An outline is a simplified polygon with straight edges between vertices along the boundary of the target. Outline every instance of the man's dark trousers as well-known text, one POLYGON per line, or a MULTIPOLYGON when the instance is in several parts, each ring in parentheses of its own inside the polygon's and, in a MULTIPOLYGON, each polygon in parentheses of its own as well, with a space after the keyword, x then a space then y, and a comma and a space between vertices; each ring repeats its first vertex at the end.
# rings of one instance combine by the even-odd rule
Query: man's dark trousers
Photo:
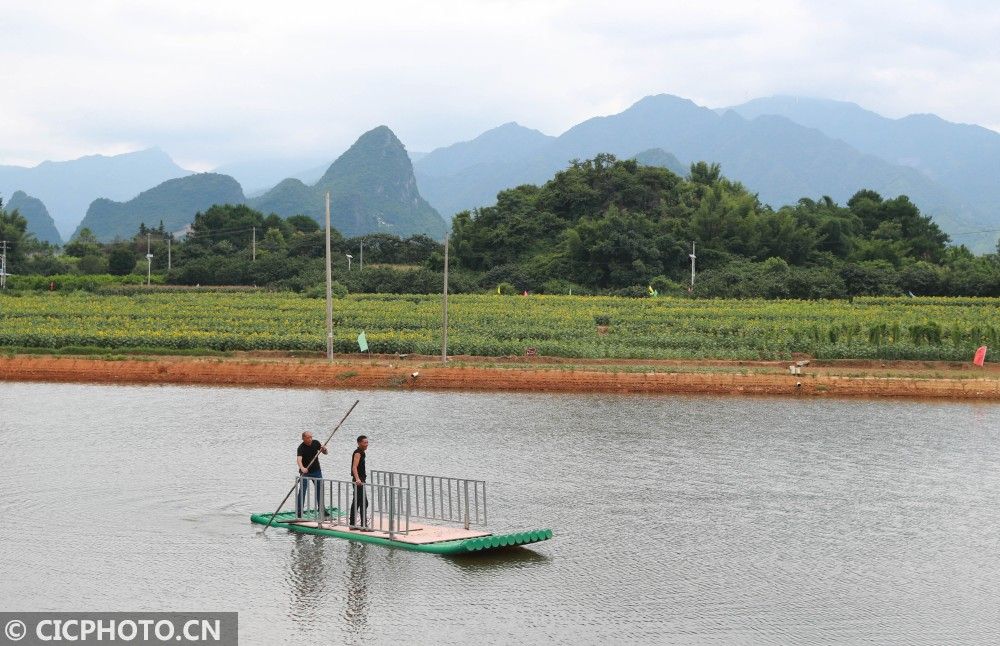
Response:
POLYGON ((355 484, 354 489, 354 494, 350 510, 349 524, 354 527, 358 510, 360 512, 360 526, 367 527, 367 510, 368 504, 365 493, 364 486, 355 484))
MULTIPOLYGON (((321 483, 307 480, 300 480, 299 486, 299 490, 296 497, 296 517, 302 517, 302 509, 307 497, 307 492, 310 485, 315 489, 316 505, 317 511, 321 505, 321 483)), ((303 475, 302 478, 322 478, 322 474, 321 470, 315 470, 303 475)))

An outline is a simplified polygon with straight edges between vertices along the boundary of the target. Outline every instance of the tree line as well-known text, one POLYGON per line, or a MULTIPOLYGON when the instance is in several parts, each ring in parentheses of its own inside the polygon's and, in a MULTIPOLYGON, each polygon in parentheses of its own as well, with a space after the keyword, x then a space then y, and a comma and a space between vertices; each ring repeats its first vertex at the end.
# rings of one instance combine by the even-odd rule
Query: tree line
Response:
MULTIPOLYGON (((458 292, 613 294, 628 296, 689 293, 701 297, 842 298, 857 295, 1000 295, 1000 252, 975 257, 964 245, 951 245, 949 237, 906 196, 887 199, 872 190, 860 190, 843 206, 824 196, 773 209, 739 183, 725 178, 717 164, 695 163, 684 177, 665 169, 600 154, 593 159, 573 162, 542 186, 524 185, 498 193, 496 205, 456 214, 451 229, 450 290, 458 292), (690 257, 694 245, 698 273, 692 290, 690 283, 690 257)), ((0 239, 9 240, 8 268, 13 274, 145 274, 147 247, 152 255, 151 270, 168 283, 186 285, 253 285, 321 294, 324 279, 325 233, 312 217, 266 215, 245 205, 218 205, 198 214, 183 236, 143 225, 133 238, 100 244, 85 228, 62 248, 39 242, 26 232, 26 220, 0 206, 0 239)), ((334 272, 341 289, 354 292, 430 293, 440 289, 444 257, 443 243, 422 235, 401 238, 384 232, 347 239, 333 229, 334 272)))
POLYGON ((543 186, 525 185, 499 193, 496 205, 458 214, 454 219, 451 241, 459 267, 488 274, 494 282, 507 282, 519 290, 593 292, 638 295, 649 293, 686 293, 690 287, 690 255, 694 246, 698 271, 692 293, 710 297, 837 298, 863 294, 1000 295, 1000 257, 996 254, 977 257, 964 246, 949 246, 949 237, 905 195, 887 200, 872 190, 860 190, 843 206, 826 197, 801 200, 796 204, 774 210, 739 183, 724 177, 718 164, 695 163, 685 178, 668 170, 600 154, 592 160, 576 161, 543 186))

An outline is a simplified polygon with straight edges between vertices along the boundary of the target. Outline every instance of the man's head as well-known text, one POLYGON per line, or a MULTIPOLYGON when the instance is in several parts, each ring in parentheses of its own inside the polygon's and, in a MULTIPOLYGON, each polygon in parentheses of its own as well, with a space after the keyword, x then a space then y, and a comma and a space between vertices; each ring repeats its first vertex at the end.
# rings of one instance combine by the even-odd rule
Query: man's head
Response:
POLYGON ((306 431, 301 434, 303 443, 307 445, 311 444, 313 440, 313 436, 311 432, 306 431))
POLYGON ((357 439, 358 448, 364 451, 368 448, 368 444, 369 444, 367 436, 363 435, 359 435, 357 439))

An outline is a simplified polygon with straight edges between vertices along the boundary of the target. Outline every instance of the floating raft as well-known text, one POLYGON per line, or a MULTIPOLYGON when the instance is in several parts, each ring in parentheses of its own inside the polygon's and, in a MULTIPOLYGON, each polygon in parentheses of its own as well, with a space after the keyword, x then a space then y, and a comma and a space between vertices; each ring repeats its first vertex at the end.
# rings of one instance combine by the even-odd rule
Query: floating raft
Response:
MULTIPOLYGON (((378 530, 364 531, 333 522, 321 523, 315 520, 297 519, 293 511, 274 514, 273 526, 281 526, 296 532, 340 538, 383 545, 421 552, 452 555, 473 553, 486 550, 531 544, 552 538, 552 530, 544 529, 498 535, 489 532, 421 524, 411 522, 408 534, 397 533, 390 539, 388 532, 378 530)), ((266 525, 271 521, 272 513, 251 514, 251 522, 266 525)), ((328 508, 328 516, 342 516, 343 512, 335 508, 328 508)))

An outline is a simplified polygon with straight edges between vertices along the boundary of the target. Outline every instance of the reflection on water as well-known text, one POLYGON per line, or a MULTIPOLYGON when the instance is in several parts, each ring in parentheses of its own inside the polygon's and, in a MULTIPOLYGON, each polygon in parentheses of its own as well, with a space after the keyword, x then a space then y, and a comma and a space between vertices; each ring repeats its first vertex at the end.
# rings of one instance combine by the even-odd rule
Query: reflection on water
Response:
POLYGON ((751 643, 992 644, 1000 635, 1000 405, 736 398, 637 397, 96 386, 0 383, 0 609, 62 610, 239 610, 242 644, 435 642, 440 644, 751 643), (295 451, 302 429, 324 436, 356 397, 362 402, 323 460, 324 472, 347 476, 354 435, 370 435, 369 467, 486 479, 492 527, 500 531, 552 527, 555 539, 528 547, 448 558, 250 525, 250 512, 270 512, 295 478, 295 451), (71 515, 72 527, 52 521, 71 515))
POLYGON ((531 548, 522 546, 512 546, 478 553, 441 556, 444 561, 467 573, 474 574, 485 573, 489 574, 499 570, 535 565, 548 564, 552 560, 547 554, 538 552, 531 548))
POLYGON ((346 546, 347 560, 344 583, 346 590, 346 602, 343 615, 350 632, 358 636, 362 635, 366 626, 367 608, 369 602, 367 590, 368 582, 368 558, 369 546, 363 543, 355 542, 351 542, 346 546))
POLYGON ((289 617, 295 620, 308 623, 313 621, 326 612, 325 604, 329 591, 329 577, 331 573, 328 567, 332 554, 328 554, 327 543, 322 537, 305 534, 295 534, 291 540, 292 544, 287 580, 290 593, 289 617))

